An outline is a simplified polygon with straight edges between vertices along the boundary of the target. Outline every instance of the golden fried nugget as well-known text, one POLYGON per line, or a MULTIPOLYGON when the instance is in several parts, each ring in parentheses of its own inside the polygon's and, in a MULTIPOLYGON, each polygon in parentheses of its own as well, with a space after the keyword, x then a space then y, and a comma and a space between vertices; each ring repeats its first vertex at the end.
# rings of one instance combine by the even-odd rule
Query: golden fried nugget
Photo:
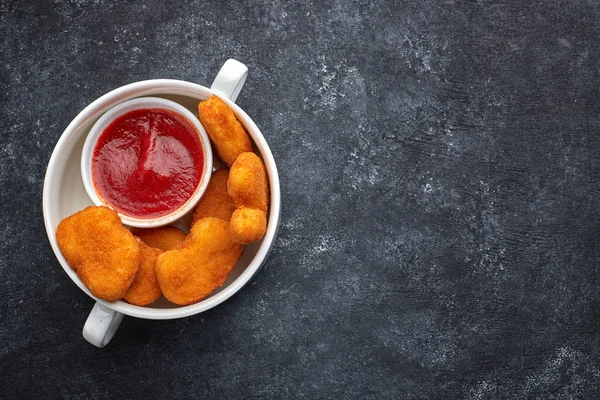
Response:
POLYGON ((230 229, 233 241, 242 244, 248 244, 260 240, 265 234, 267 225, 266 212, 261 210, 243 207, 239 207, 233 214, 230 223, 230 229))
POLYGON ((137 272, 141 261, 141 255, 138 242, 132 233, 123 226, 117 212, 107 207, 90 206, 62 220, 57 227, 56 236, 60 250, 68 262, 94 296, 110 301, 120 299, 125 295, 137 272))
POLYGON ((230 169, 228 184, 228 192, 237 208, 231 217, 230 228, 233 239, 236 243, 246 244, 260 240, 266 232, 266 215, 269 199, 268 181, 264 166, 260 158, 255 153, 248 152, 240 154, 230 169))
POLYGON ((162 226, 164 227, 152 228, 132 228, 132 233, 140 238, 146 245, 165 251, 170 250, 182 244, 186 237, 186 233, 180 229, 172 226, 162 226))
POLYGON ((247 152, 239 155, 232 166, 229 174, 228 187, 228 192, 237 207, 242 207, 255 208, 266 212, 269 198, 269 193, 267 177, 264 166, 260 158, 255 154, 251 152, 247 152))
POLYGON ((199 220, 205 217, 214 217, 229 221, 236 207, 232 199, 227 192, 227 183, 229 176, 229 170, 225 169, 221 169, 212 173, 211 179, 202 197, 196 207, 192 217, 192 226, 199 220))
POLYGON ((144 306, 152 303, 158 299, 161 295, 160 288, 157 281, 155 269, 158 256, 163 252, 159 249, 150 247, 140 240, 141 261, 139 269, 134 279, 126 293, 123 299, 129 303, 140 306, 144 306))
POLYGON ((225 102, 218 97, 214 95, 207 100, 200 102, 198 106, 199 118, 215 147, 222 161, 229 166, 233 164, 240 153, 252 151, 252 145, 249 137, 245 129, 225 102))
POLYGON ((208 296, 215 289, 223 284, 236 264, 243 251, 243 246, 232 241, 228 222, 218 218, 207 217, 200 220, 193 226, 190 234, 186 240, 179 248, 166 252, 159 256, 156 268, 157 277, 162 292, 169 301, 179 305, 188 305, 196 302, 208 296))

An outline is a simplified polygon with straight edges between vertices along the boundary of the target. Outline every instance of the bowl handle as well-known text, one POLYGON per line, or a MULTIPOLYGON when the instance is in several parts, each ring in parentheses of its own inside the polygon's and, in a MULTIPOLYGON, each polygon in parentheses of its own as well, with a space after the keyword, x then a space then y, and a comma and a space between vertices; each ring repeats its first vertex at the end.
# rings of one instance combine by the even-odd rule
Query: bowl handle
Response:
POLYGON ((104 306, 97 302, 94 306, 87 319, 83 329, 83 337, 89 342, 95 346, 101 348, 107 345, 113 337, 121 322, 124 315, 104 306))
POLYGON ((224 97, 234 102, 235 102, 246 80, 248 73, 248 68, 242 63, 233 59, 228 59, 223 65, 214 80, 210 88, 219 95, 224 97))

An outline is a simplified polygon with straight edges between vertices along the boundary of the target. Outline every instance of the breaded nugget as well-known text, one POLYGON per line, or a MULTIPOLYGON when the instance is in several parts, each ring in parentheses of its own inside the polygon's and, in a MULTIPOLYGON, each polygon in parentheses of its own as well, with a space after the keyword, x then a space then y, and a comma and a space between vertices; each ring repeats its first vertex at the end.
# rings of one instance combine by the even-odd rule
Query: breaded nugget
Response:
POLYGON ((260 240, 266 232, 267 218, 266 214, 269 200, 269 192, 267 176, 261 159, 255 153, 248 152, 240 154, 230 169, 228 184, 228 192, 237 207, 231 218, 230 227, 233 239, 237 243, 246 244, 260 240))
POLYGON ((186 237, 186 233, 180 229, 172 226, 162 226, 164 227, 152 228, 132 228, 132 233, 140 238, 146 245, 165 251, 170 250, 182 244, 186 237))
POLYGON ((229 221, 236 207, 232 199, 227 192, 227 184, 229 176, 229 170, 225 169, 221 169, 212 173, 211 179, 202 197, 196 207, 192 217, 192 225, 202 218, 207 217, 214 217, 229 221))
POLYGON ((233 241, 242 244, 248 244, 260 240, 265 234, 267 225, 266 212, 262 210, 242 207, 235 210, 230 221, 230 229, 233 241))
POLYGON ((228 107, 226 103, 217 96, 213 95, 207 100, 200 102, 198 106, 199 118, 215 147, 219 156, 223 162, 229 166, 233 164, 238 155, 244 152, 252 151, 252 145, 249 137, 245 129, 242 125, 236 118, 232 110, 228 107))
POLYGON ((193 226, 190 234, 184 243, 177 249, 165 252, 158 258, 156 270, 158 281, 162 292, 169 301, 179 305, 188 305, 196 302, 208 296, 215 289, 223 284, 236 264, 243 251, 243 246, 232 241, 228 222, 218 218, 207 217, 200 220, 193 226))
POLYGON ((117 212, 107 207, 102 206, 98 207, 91 206, 62 220, 57 227, 56 237, 60 249, 70 266, 74 269, 85 285, 96 297, 110 301, 120 299, 125 295, 137 272, 141 261, 141 255, 138 242, 132 233, 123 226, 117 212))
POLYGON ((232 166, 230 171, 228 183, 228 192, 237 207, 242 207, 255 208, 263 211, 267 211, 269 196, 268 184, 267 177, 264 166, 260 158, 255 154, 251 152, 247 152, 239 155, 232 166))
POLYGON ((153 303, 162 295, 157 281, 155 269, 158 256, 163 252, 159 249, 150 247, 140 240, 141 261, 139 269, 132 283, 123 298, 128 303, 140 306, 144 306, 153 303))

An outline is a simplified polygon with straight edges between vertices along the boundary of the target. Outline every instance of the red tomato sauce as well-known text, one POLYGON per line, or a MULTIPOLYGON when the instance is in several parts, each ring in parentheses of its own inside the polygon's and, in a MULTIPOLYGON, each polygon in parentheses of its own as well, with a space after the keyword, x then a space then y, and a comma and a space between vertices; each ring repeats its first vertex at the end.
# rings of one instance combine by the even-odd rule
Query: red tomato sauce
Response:
POLYGON ((194 193, 200 181, 203 171, 204 154, 196 128, 181 115, 170 110, 155 108, 135 110, 127 113, 113 121, 100 136, 94 150, 92 162, 92 178, 97 191, 105 202, 122 214, 138 218, 154 218, 169 214, 183 205, 194 193))

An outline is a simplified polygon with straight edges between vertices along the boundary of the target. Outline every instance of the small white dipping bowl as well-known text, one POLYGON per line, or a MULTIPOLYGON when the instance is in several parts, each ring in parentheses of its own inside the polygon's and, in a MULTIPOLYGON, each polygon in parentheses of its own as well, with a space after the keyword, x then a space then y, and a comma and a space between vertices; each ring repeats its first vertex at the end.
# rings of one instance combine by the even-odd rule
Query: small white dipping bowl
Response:
POLYGON ((93 182, 92 165, 94 151, 99 138, 107 127, 118 118, 134 110, 147 109, 164 109, 175 112, 183 117, 195 128, 201 143, 204 159, 202 174, 200 181, 191 196, 181 207, 166 215, 154 218, 139 218, 118 212, 123 224, 135 227, 144 228, 158 227, 172 223, 181 218, 193 209, 202 196, 209 182, 212 173, 213 161, 211 146, 206 131, 196 116, 183 106, 173 101, 156 97, 142 97, 126 101, 113 107, 103 114, 92 127, 83 146, 81 161, 81 171, 83 183, 89 197, 95 205, 100 206, 104 205, 113 208, 111 204, 100 196, 93 182))

